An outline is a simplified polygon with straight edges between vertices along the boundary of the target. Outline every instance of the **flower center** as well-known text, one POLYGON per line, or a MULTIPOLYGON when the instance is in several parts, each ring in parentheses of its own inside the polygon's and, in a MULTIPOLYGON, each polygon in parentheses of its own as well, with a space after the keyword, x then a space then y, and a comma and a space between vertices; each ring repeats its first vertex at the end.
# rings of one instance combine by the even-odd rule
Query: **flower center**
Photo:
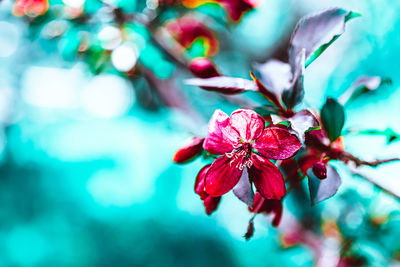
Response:
POLYGON ((244 143, 243 145, 238 148, 236 148, 229 153, 224 154, 229 158, 233 158, 232 159, 229 163, 231 168, 233 163, 234 164, 236 165, 234 166, 240 170, 243 170, 246 165, 249 169, 253 164, 253 162, 251 159, 251 144, 247 143, 244 143))

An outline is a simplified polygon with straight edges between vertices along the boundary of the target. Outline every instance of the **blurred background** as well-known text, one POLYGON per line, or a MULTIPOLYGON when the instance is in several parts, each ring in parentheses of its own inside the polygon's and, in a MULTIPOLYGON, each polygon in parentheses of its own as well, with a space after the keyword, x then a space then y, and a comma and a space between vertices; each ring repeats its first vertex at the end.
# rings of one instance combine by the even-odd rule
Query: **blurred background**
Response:
MULTIPOLYGON (((284 249, 282 245, 282 234, 270 225, 270 218, 259 216, 255 220, 256 231, 252 240, 246 242, 243 237, 251 215, 244 204, 228 193, 215 213, 207 217, 201 201, 193 191, 194 178, 203 164, 199 159, 185 166, 174 165, 171 157, 184 140, 194 134, 204 137, 208 119, 217 107, 228 113, 238 107, 214 93, 200 90, 182 82, 191 75, 146 42, 146 32, 139 39, 140 52, 123 47, 111 56, 113 67, 96 68, 101 65, 95 56, 82 60, 72 55, 79 26, 70 26, 66 20, 49 19, 45 22, 18 17, 12 14, 13 1, 1 0, 0 8, 0 266, 313 266, 315 255, 305 246, 299 245, 284 249), (151 79, 123 74, 137 61, 152 70, 163 88, 174 87, 185 102, 183 109, 169 108, 153 96, 151 79)), ((339 96, 361 75, 391 77, 392 85, 358 99, 347 108, 346 128, 400 130, 399 50, 400 2, 388 0, 269 0, 262 2, 258 8, 247 13, 239 23, 222 26, 218 23, 213 28, 220 42, 219 53, 213 58, 222 73, 232 76, 247 78, 254 62, 262 62, 278 54, 284 59, 288 39, 297 22, 302 16, 335 6, 360 12, 363 16, 347 23, 346 32, 307 69, 305 76, 306 104, 318 110, 327 96, 339 96)), ((382 232, 363 232, 364 215, 385 215, 399 209, 399 202, 360 179, 340 170, 344 180, 338 195, 314 207, 325 218, 339 218, 351 205, 351 212, 343 220, 347 232, 360 240, 359 252, 368 259, 370 266, 399 266, 394 259, 400 259, 400 220, 398 215, 382 232)), ((349 136, 344 137, 348 150, 365 159, 399 156, 399 143, 387 144, 384 136, 349 136)), ((366 167, 364 171, 379 182, 400 194, 399 162, 372 169, 366 167)), ((85 28, 85 32, 97 36, 102 47, 112 46, 118 41, 106 12, 98 11, 98 23, 85 28)), ((296 213, 289 199, 285 204, 284 219, 296 213)), ((63 0, 56 3, 68 6, 82 5, 84 1, 63 0)), ((150 5, 151 1, 131 0, 132 5, 150 5)), ((215 18, 226 16, 224 11, 211 9, 215 18)), ((141 28, 134 26, 135 35, 141 35, 141 28)))

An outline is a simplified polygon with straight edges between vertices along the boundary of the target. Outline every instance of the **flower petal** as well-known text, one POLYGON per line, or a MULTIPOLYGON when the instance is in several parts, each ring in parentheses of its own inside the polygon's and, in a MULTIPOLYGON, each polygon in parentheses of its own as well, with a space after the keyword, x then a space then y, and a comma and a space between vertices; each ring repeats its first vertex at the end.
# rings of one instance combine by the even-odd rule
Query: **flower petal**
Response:
POLYGON ((209 165, 204 166, 199 172, 196 178, 194 188, 195 193, 199 195, 202 200, 204 200, 209 195, 205 192, 204 188, 205 182, 205 178, 208 171, 211 166, 211 164, 207 164, 209 165))
POLYGON ((231 114, 231 126, 239 132, 241 138, 245 141, 250 141, 254 140, 259 137, 262 133, 264 129, 264 120, 262 117, 252 110, 244 109, 239 109, 231 114))
POLYGON ((266 128, 263 132, 261 136, 256 140, 253 146, 256 150, 266 158, 271 159, 286 159, 294 155, 301 148, 301 144, 297 137, 293 135, 287 130, 281 128, 277 128, 266 128))
POLYGON ((239 144, 240 138, 239 133, 231 127, 230 119, 227 114, 220 110, 216 110, 213 115, 209 123, 208 129, 208 133, 203 145, 204 149, 213 154, 221 155, 231 151, 239 144))
POLYGON ((249 170, 249 174, 257 190, 264 198, 269 199, 280 199, 286 194, 286 190, 282 174, 278 168, 268 160, 256 154, 252 154, 253 166, 249 170))
POLYGON ((215 160, 208 171, 206 176, 205 183, 205 190, 209 195, 214 196, 220 196, 230 191, 238 182, 241 176, 243 169, 239 169, 237 165, 243 163, 243 158, 230 158, 226 156, 222 156, 215 160))
POLYGON ((221 199, 221 197, 215 197, 207 196, 203 201, 205 208, 207 214, 209 215, 216 210, 218 206, 221 199))

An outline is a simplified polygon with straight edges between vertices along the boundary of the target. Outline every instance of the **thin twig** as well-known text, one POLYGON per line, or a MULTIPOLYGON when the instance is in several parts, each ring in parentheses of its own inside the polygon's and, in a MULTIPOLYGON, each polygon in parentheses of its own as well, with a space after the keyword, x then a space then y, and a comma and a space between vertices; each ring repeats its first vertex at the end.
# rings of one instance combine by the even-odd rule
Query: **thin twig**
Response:
POLYGON ((394 196, 395 197, 398 199, 400 199, 400 194, 395 192, 388 188, 381 185, 376 182, 371 178, 362 173, 358 170, 355 168, 353 168, 349 167, 349 168, 352 173, 352 174, 364 179, 369 182, 373 184, 374 186, 390 195, 394 196))
POLYGON ((340 159, 346 161, 352 161, 357 167, 365 165, 365 166, 376 167, 382 164, 400 160, 400 158, 392 158, 380 160, 368 161, 363 160, 347 152, 342 152, 339 157, 340 159))

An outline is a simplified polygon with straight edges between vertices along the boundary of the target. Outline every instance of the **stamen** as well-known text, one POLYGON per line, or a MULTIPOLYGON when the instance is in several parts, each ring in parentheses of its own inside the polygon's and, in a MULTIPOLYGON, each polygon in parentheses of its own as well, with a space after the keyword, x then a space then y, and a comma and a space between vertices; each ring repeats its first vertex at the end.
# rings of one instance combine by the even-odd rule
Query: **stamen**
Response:
POLYGON ((236 149, 237 148, 234 149, 230 152, 229 153, 225 153, 225 154, 228 158, 232 158, 236 153, 235 154, 236 149))
POLYGON ((250 158, 246 163, 247 167, 250 168, 253 164, 253 162, 250 158))

